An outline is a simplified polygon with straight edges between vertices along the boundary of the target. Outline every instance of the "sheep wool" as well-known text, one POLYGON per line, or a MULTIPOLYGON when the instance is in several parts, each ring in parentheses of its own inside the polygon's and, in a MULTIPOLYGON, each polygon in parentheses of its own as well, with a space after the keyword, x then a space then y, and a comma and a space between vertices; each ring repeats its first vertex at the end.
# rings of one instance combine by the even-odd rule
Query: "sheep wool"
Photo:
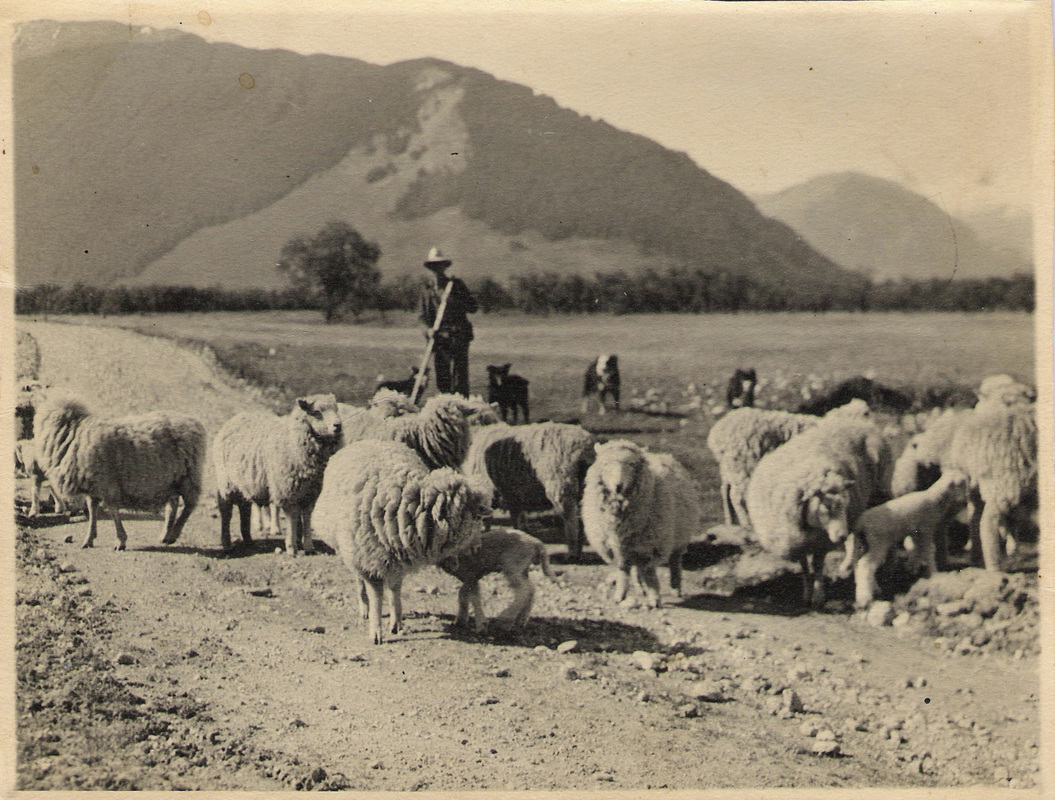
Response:
POLYGON ((229 528, 233 505, 239 505, 242 541, 251 542, 251 504, 272 504, 286 513, 290 520, 286 535, 286 550, 292 557, 300 544, 306 553, 314 552, 310 524, 310 512, 321 489, 323 472, 330 457, 340 443, 341 426, 334 394, 324 394, 298 398, 292 411, 284 417, 266 413, 243 412, 234 416, 221 427, 213 442, 213 457, 217 486, 217 497, 221 520, 221 543, 225 550, 231 547, 229 528))
POLYGON ((380 590, 386 585, 392 597, 392 633, 401 629, 400 587, 405 573, 438 562, 476 545, 483 528, 482 517, 490 511, 486 490, 448 467, 432 471, 413 450, 398 442, 366 440, 345 446, 329 462, 313 517, 317 529, 334 541, 346 565, 365 585, 369 601, 370 630, 374 643, 382 643, 380 590))
POLYGON ((442 394, 431 397, 424 405, 419 413, 408 413, 379 420, 372 415, 360 416, 355 420, 350 420, 352 427, 345 431, 343 438, 345 445, 362 440, 388 440, 400 442, 410 447, 420 456, 429 469, 436 469, 443 466, 457 468, 465 458, 469 442, 469 426, 463 406, 465 399, 457 395, 442 394))
POLYGON ((569 552, 574 559, 581 557, 580 505, 586 472, 594 457, 594 437, 581 426, 548 422, 512 426, 500 423, 472 428, 470 446, 462 467, 463 471, 482 480, 493 493, 495 506, 507 510, 513 518, 514 527, 521 526, 523 513, 553 510, 562 515, 569 552))
POLYGON ((654 453, 628 441, 617 440, 596 446, 596 459, 587 471, 582 504, 583 523, 586 537, 595 551, 608 563, 616 567, 615 601, 625 601, 631 571, 635 571, 648 606, 659 606, 659 586, 655 566, 664 560, 669 565, 671 587, 680 597, 681 581, 681 559, 685 549, 701 528, 701 510, 696 486, 683 466, 668 454, 654 453))
POLYGON ((891 492, 894 497, 925 489, 940 476, 943 461, 947 458, 957 429, 966 417, 972 413, 970 410, 948 409, 930 422, 924 430, 911 438, 894 464, 891 492))
POLYGON ((170 545, 177 540, 188 518, 196 506, 201 492, 206 433, 203 425, 193 417, 174 413, 160 412, 117 418, 100 418, 92 414, 78 401, 67 398, 56 398, 44 404, 36 418, 37 457, 57 496, 70 503, 78 495, 88 496, 89 532, 81 546, 92 547, 96 534, 99 506, 104 504, 113 517, 119 542, 117 548, 124 551, 127 539, 120 517, 120 509, 148 511, 166 510, 162 542, 170 545), (180 498, 183 502, 183 510, 176 516, 180 498))
POLYGON ((804 578, 804 598, 817 606, 824 605, 823 573, 824 553, 846 538, 858 518, 869 506, 887 499, 888 489, 883 485, 891 460, 889 446, 876 425, 863 420, 859 422, 834 422, 805 431, 763 457, 758 464, 747 490, 747 505, 757 541, 768 552, 801 565, 804 578))

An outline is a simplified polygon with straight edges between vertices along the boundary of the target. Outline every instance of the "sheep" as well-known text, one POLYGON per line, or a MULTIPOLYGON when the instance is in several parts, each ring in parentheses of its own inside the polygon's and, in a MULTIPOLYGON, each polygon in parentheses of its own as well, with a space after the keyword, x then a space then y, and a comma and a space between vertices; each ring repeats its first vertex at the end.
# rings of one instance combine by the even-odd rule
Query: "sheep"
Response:
POLYGON ((201 492, 206 440, 205 428, 197 419, 186 415, 162 412, 115 418, 100 418, 92 414, 77 400, 59 397, 45 403, 36 418, 37 457, 56 494, 68 503, 78 494, 88 497, 89 531, 81 547, 88 548, 94 545, 100 507, 104 505, 113 518, 118 539, 117 551, 125 550, 127 539, 120 516, 120 508, 154 512, 165 506, 162 544, 172 544, 177 540, 188 518, 196 506, 201 492), (180 498, 183 502, 182 512, 176 514, 180 498))
POLYGON ((459 395, 441 394, 428 399, 419 413, 409 413, 381 419, 368 413, 357 415, 344 430, 343 441, 345 445, 364 439, 391 440, 403 443, 415 450, 431 470, 444 466, 457 468, 465 458, 469 445, 468 401, 459 395))
POLYGON ((966 504, 966 476, 950 469, 926 490, 902 495, 864 511, 858 519, 846 544, 846 557, 839 570, 839 575, 846 576, 853 572, 855 580, 855 601, 858 608, 865 608, 871 603, 877 592, 876 573, 892 548, 910 536, 922 559, 925 576, 930 576, 938 571, 936 544, 945 522, 966 504))
POLYGON ((925 489, 936 481, 941 474, 943 461, 947 458, 956 430, 972 410, 948 409, 932 420, 924 430, 911 438, 895 463, 891 488, 892 495, 896 497, 925 489))
POLYGON ((980 403, 957 427, 946 462, 949 468, 962 471, 968 477, 972 556, 974 563, 983 562, 986 570, 999 571, 1002 567, 1002 541, 1006 541, 1010 551, 1015 539, 1009 537, 1011 523, 1036 510, 1038 499, 1037 428, 1034 408, 1029 405, 1005 406, 1001 403, 980 403))
MULTIPOLYGON (((15 462, 16 474, 20 474, 31 479, 31 504, 29 512, 29 517, 37 517, 40 513, 40 494, 46 476, 36 454, 35 442, 31 439, 23 439, 16 442, 15 451, 15 462)), ((60 497, 53 492, 55 512, 60 514, 66 512, 66 505, 60 497)))
POLYGON ((508 412, 512 411, 512 423, 517 423, 518 413, 522 411, 524 423, 529 422, 529 381, 521 376, 510 374, 511 364, 507 363, 499 366, 491 365, 487 366, 489 389, 488 402, 497 404, 500 410, 502 421, 506 421, 508 412))
POLYGON ((515 426, 500 423, 471 429, 471 442, 462 466, 463 471, 484 481, 493 491, 494 505, 509 512, 514 527, 523 527, 524 512, 555 510, 562 518, 568 551, 573 560, 581 559, 582 548, 579 508, 586 471, 593 459, 594 437, 578 425, 546 422, 515 426))
MULTIPOLYGON (((220 429, 213 442, 213 458, 216 477, 218 507, 221 521, 221 545, 226 552, 231 549, 230 524, 234 504, 238 504, 241 535, 244 543, 251 543, 251 504, 270 504, 286 513, 289 523, 285 536, 286 552, 295 557, 299 545, 307 555, 314 552, 311 528, 311 511, 321 488, 322 476, 328 459, 339 445, 342 429, 335 396, 329 393, 298 398, 289 414, 282 417, 267 413, 242 412, 229 419, 220 429)), ((272 532, 278 533, 276 513, 272 513, 272 532)))
POLYGON ((977 390, 978 402, 975 407, 985 408, 990 404, 998 404, 1007 407, 1030 404, 1036 400, 1036 391, 1031 387, 1019 382, 1007 374, 998 374, 985 377, 977 390))
MULTIPOLYGON (((821 419, 813 415, 795 414, 786 411, 742 408, 731 411, 716 422, 708 432, 707 443, 719 466, 723 512, 726 524, 751 525, 745 501, 746 492, 752 473, 762 456, 786 442, 794 435, 817 425, 821 419)), ((855 398, 845 405, 829 411, 823 419, 831 421, 865 418, 871 415, 867 403, 855 398)))
POLYGON ((781 558, 797 561, 802 568, 804 603, 820 608, 824 603, 824 553, 845 539, 861 514, 869 506, 887 499, 888 490, 884 479, 891 461, 889 445, 873 422, 835 421, 806 430, 761 458, 748 486, 746 501, 755 536, 763 549, 781 558))
POLYGON ((396 441, 363 440, 344 447, 329 460, 313 518, 318 530, 332 538, 346 566, 352 571, 360 590, 365 589, 368 601, 369 630, 373 643, 381 645, 381 589, 388 589, 392 609, 390 631, 397 634, 402 627, 401 584, 406 573, 441 561, 478 544, 483 525, 482 518, 491 512, 486 490, 450 468, 441 468, 431 472, 416 452, 396 441))
POLYGON ((487 574, 501 572, 515 595, 512 601, 498 616, 499 620, 521 627, 527 623, 533 602, 534 588, 529 576, 529 570, 532 565, 539 564, 544 575, 553 578, 545 545, 535 537, 511 528, 496 527, 481 534, 479 544, 475 547, 438 562, 439 567, 462 582, 458 596, 458 609, 455 626, 468 625, 471 603, 475 616, 475 630, 480 633, 486 626, 480 591, 479 582, 487 574))
POLYGON ((604 561, 616 567, 614 601, 626 604, 630 573, 635 572, 647 606, 656 609, 660 604, 656 564, 665 560, 669 566, 671 589, 681 597, 681 559, 686 548, 701 527, 702 514, 695 484, 683 466, 672 455, 651 452, 630 441, 615 440, 595 446, 596 459, 587 471, 582 506, 583 524, 587 540, 604 561))

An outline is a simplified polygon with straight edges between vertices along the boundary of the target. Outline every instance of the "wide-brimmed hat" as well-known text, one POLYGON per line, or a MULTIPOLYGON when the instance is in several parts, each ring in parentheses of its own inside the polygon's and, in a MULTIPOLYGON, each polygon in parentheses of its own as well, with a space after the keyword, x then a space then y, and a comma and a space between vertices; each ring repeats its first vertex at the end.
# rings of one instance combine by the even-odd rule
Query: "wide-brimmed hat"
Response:
POLYGON ((424 263, 424 267, 432 269, 448 267, 453 262, 445 256, 440 249, 436 247, 432 247, 429 251, 424 263))

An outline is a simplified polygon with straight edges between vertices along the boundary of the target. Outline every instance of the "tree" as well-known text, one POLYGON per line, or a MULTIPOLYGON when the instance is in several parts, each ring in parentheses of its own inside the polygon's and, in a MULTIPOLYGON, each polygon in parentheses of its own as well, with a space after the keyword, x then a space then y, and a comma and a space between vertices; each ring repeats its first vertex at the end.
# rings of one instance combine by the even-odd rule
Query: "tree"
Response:
POLYGON ((322 308, 327 324, 339 319, 343 310, 347 309, 357 318, 375 299, 381 277, 376 265, 381 253, 379 246, 366 240, 349 224, 333 220, 312 238, 298 236, 283 246, 277 268, 284 273, 294 286, 309 291, 322 308))

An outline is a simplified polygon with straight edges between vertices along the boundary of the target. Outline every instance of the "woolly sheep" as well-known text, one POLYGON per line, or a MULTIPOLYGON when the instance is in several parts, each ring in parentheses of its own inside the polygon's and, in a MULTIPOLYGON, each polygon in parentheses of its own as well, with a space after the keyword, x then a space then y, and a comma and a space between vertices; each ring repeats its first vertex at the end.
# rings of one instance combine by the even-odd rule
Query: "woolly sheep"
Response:
POLYGON ((998 404, 1006 407, 1031 404, 1036 398, 1036 393, 1033 388, 1024 384, 1005 374, 987 376, 981 383, 977 391, 978 401, 975 407, 985 408, 990 404, 998 404))
MULTIPOLYGON (((323 472, 330 456, 340 444, 341 424, 334 395, 323 394, 298 398, 289 414, 282 417, 260 412, 241 412, 222 425, 213 442, 213 456, 217 487, 217 499, 221 522, 221 544, 225 551, 231 549, 230 526, 233 506, 238 504, 241 536, 245 543, 251 542, 251 504, 270 504, 286 513, 289 521, 285 539, 287 554, 295 556, 299 545, 308 555, 314 552, 311 528, 311 511, 321 488, 323 472)), ((272 531, 277 533, 277 514, 272 513, 272 531)))
POLYGON ((382 644, 381 615, 381 591, 387 587, 392 607, 390 631, 395 634, 401 629, 402 612, 400 592, 405 573, 435 563, 476 545, 483 527, 482 517, 490 512, 486 491, 449 467, 431 471, 415 452, 399 442, 366 440, 347 445, 329 461, 313 519, 319 531, 332 538, 344 561, 368 596, 370 633, 374 644, 382 644))
POLYGON ((495 527, 481 534, 478 546, 439 562, 439 567, 462 582, 458 597, 458 611, 455 622, 459 626, 468 625, 471 605, 475 615, 475 629, 478 633, 485 628, 487 620, 484 614, 479 583, 482 578, 491 573, 502 573, 514 594, 513 600, 498 616, 499 620, 521 627, 527 623, 534 598, 534 587, 528 574, 532 565, 539 564, 544 575, 553 578, 545 545, 536 538, 520 531, 505 527, 495 527))
POLYGON ((877 592, 876 573, 892 548, 910 536, 919 552, 926 576, 935 574, 938 570, 936 555, 946 520, 966 504, 966 477, 954 471, 948 471, 927 489, 903 495, 864 511, 858 519, 846 544, 847 556, 840 569, 840 574, 846 576, 852 569, 855 580, 855 596, 857 607, 864 608, 871 603, 877 592))
MULTIPOLYGON (((15 450, 15 462, 16 474, 20 474, 31 479, 31 504, 29 512, 29 517, 37 517, 40 513, 40 495, 46 476, 37 456, 35 444, 31 438, 16 441, 15 450)), ((66 506, 62 499, 53 492, 53 496, 56 514, 66 512, 66 506)))
POLYGON ((942 463, 947 458, 956 430, 971 411, 958 409, 948 409, 930 422, 924 430, 911 438, 894 465, 891 493, 895 497, 925 489, 936 481, 941 474, 942 463))
POLYGON ((825 552, 845 539, 861 514, 869 506, 887 499, 888 488, 884 479, 891 460, 889 446, 877 427, 869 421, 844 421, 815 427, 792 438, 788 442, 762 457, 751 479, 747 492, 747 505, 757 541, 768 552, 801 565, 804 583, 804 602, 819 607, 824 603, 823 565, 825 552))
POLYGON ((502 423, 472 428, 470 446, 462 467, 465 473, 479 478, 492 490, 494 506, 509 511, 514 527, 522 527, 524 512, 555 510, 562 518, 569 554, 575 561, 581 557, 580 504, 586 471, 593 459, 594 436, 578 425, 545 422, 513 426, 502 423))
MULTIPOLYGON (((730 412, 715 422, 708 434, 707 443, 718 463, 721 482, 721 498, 726 525, 751 525, 745 500, 746 492, 752 474, 762 456, 788 441, 792 436, 817 425, 822 418, 805 414, 795 414, 780 410, 766 410, 754 408, 740 408, 730 412)), ((823 419, 833 421, 844 419, 867 418, 870 414, 867 403, 855 398, 845 405, 829 411, 823 419)))
POLYGON ((465 458, 469 441, 469 426, 467 420, 466 400, 459 395, 439 394, 428 399, 419 413, 408 413, 380 419, 369 413, 357 415, 344 430, 343 441, 345 445, 365 439, 397 441, 407 445, 419 455, 430 470, 445 466, 456 469, 465 458))
POLYGON ((117 550, 125 550, 127 539, 120 516, 120 508, 153 512, 165 507, 162 543, 171 544, 177 540, 200 495, 206 443, 205 429, 199 421, 187 415, 162 412, 115 418, 101 418, 89 413, 83 404, 70 398, 56 398, 44 404, 36 418, 37 457, 56 494, 69 503, 77 494, 88 497, 89 532, 81 547, 91 547, 94 543, 100 506, 105 506, 113 518, 118 539, 117 550), (183 510, 177 515, 180 498, 183 502, 183 510))
POLYGON ((968 477, 972 556, 976 563, 982 559, 987 570, 997 571, 1002 568, 1002 541, 1006 541, 1010 549, 1014 542, 1009 536, 1012 523, 1036 509, 1038 500, 1037 427, 1034 408, 1028 405, 1005 406, 998 403, 981 405, 968 414, 955 432, 947 461, 950 468, 962 471, 968 477))
POLYGON ((616 440, 595 446, 596 459, 586 473, 582 513, 586 537, 595 551, 617 570, 614 601, 626 603, 630 573, 634 571, 648 606, 654 608, 660 604, 656 564, 664 560, 669 565, 671 589, 681 597, 681 559, 686 548, 701 527, 701 510, 695 485, 685 468, 670 455, 649 451, 632 442, 616 440))

